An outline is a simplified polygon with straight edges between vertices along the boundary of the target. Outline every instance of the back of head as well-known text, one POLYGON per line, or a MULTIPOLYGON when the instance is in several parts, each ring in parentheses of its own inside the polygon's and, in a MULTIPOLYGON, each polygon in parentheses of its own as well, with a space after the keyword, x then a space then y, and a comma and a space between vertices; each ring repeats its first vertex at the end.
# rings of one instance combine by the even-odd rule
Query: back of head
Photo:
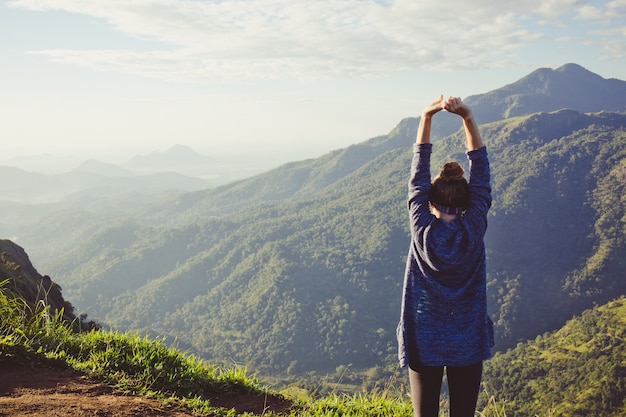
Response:
POLYGON ((429 195, 430 201, 438 210, 445 212, 450 211, 449 214, 457 214, 468 207, 469 201, 469 186, 467 181, 464 177, 464 171, 458 162, 453 161, 445 163, 439 175, 433 182, 429 195))

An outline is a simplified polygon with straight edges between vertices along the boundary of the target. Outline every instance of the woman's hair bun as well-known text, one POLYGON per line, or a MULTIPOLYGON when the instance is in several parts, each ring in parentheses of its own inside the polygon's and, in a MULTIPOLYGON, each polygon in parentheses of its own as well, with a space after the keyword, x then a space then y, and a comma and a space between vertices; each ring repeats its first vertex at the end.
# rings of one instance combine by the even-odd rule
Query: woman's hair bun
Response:
POLYGON ((463 179, 464 171, 460 164, 457 162, 453 161, 445 164, 443 167, 439 176, 442 179, 447 181, 454 180, 459 180, 463 179))

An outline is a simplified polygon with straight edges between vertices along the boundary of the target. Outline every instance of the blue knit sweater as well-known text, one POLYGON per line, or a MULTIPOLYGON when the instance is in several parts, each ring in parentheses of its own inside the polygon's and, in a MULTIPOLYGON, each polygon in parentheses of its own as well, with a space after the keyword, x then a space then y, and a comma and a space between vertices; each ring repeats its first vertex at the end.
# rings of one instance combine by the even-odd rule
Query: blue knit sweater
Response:
POLYGON ((430 212, 429 193, 431 186, 430 163, 432 144, 415 144, 409 186, 408 205, 411 229, 411 242, 406 268, 400 321, 397 331, 399 347, 399 358, 401 366, 415 362, 428 366, 468 366, 490 357, 490 349, 494 342, 493 325, 487 314, 486 299, 486 278, 484 237, 487 226, 487 213, 491 204, 490 169, 485 147, 467 152, 470 163, 470 202, 466 212, 449 223, 438 219, 430 212))

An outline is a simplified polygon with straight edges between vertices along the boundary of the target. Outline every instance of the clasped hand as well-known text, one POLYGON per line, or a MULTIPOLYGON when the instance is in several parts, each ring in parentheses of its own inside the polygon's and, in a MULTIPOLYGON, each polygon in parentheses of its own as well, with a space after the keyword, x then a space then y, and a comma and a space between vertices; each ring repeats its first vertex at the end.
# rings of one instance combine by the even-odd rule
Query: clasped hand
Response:
POLYGON ((471 115, 471 111, 469 107, 462 102, 461 98, 457 97, 450 97, 444 101, 443 99, 443 95, 440 95, 439 98, 431 103, 423 110, 422 115, 427 117, 431 117, 438 112, 444 110, 458 115, 465 119, 471 115))

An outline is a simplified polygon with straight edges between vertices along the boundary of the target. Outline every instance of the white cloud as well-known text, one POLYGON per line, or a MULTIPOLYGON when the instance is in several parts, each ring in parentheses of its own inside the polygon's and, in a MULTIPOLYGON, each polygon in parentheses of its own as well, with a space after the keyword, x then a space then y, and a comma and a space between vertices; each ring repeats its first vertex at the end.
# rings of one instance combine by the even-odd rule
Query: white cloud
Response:
POLYGON ((584 6, 579 9, 578 14, 578 18, 586 20, 595 20, 604 18, 606 15, 605 11, 600 8, 592 6, 584 6))
POLYGON ((611 1, 604 4, 589 6, 584 6, 577 10, 577 17, 584 20, 617 20, 622 27, 626 18, 626 0, 617 0, 615 1, 611 1))
MULTIPOLYGON (((533 2, 532 6, 534 11, 543 16, 554 18, 569 14, 589 1, 581 0, 541 0, 537 2, 533 2)), ((526 3, 523 0, 522 3, 526 3)))
POLYGON ((193 82, 216 79, 243 79, 359 77, 416 69, 442 69, 446 70, 497 67, 502 63, 514 60, 516 51, 545 34, 523 27, 522 23, 539 17, 563 24, 562 19, 573 17, 576 10, 579 18, 590 20, 609 15, 623 14, 624 0, 617 0, 598 6, 588 6, 589 1, 571 0, 521 0, 513 3, 496 0, 453 0, 434 2, 410 0, 391 0, 384 2, 365 0, 232 0, 216 1, 168 0, 15 0, 7 3, 13 7, 37 11, 57 10, 91 16, 102 20, 120 32, 135 38, 162 42, 163 48, 154 51, 125 50, 44 50, 35 52, 58 62, 155 78, 193 82))

